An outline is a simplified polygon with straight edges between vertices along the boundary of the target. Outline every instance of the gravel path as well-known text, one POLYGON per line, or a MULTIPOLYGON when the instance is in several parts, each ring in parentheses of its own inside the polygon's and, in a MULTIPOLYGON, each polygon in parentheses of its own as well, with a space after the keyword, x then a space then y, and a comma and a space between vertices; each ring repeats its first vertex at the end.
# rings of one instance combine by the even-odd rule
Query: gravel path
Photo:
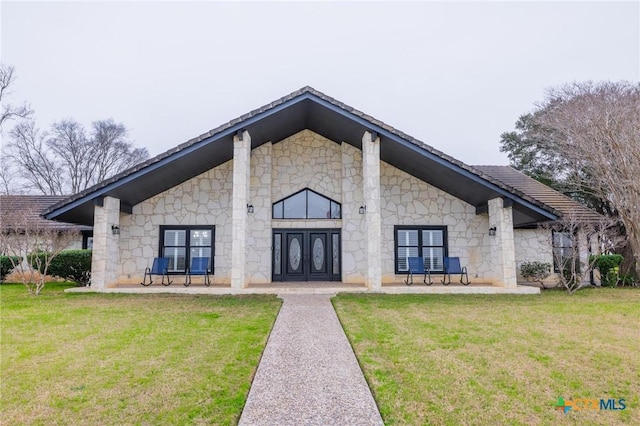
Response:
POLYGON ((239 425, 383 425, 382 419, 350 345, 345 335, 330 301, 331 295, 293 295, 281 295, 284 302, 276 321, 255 376, 239 425))

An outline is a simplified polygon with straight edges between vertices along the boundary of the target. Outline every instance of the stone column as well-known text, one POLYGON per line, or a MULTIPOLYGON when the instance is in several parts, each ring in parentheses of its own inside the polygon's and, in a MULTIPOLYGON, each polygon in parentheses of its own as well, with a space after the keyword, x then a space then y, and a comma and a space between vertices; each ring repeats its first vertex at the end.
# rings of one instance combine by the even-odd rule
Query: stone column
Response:
POLYGON ((102 290, 117 282, 117 269, 120 263, 119 246, 120 234, 114 234, 112 227, 116 226, 119 227, 120 209, 120 200, 112 197, 105 197, 102 201, 102 205, 95 204, 94 213, 93 240, 91 274, 91 287, 97 290, 102 290))
POLYGON ((497 228, 495 236, 490 236, 490 241, 492 258, 484 260, 494 265, 492 269, 498 284, 501 284, 506 287, 517 287, 517 281, 514 237, 513 226, 513 217, 512 206, 504 207, 504 200, 501 198, 495 198, 488 201, 489 226, 497 228))
POLYGON ((234 289, 241 289, 245 287, 246 283, 246 250, 247 228, 247 208, 250 184, 250 165, 251 137, 247 131, 243 131, 241 135, 234 136, 233 176, 232 205, 232 244, 231 277, 231 287, 234 289))
POLYGON ((365 132, 362 141, 363 185, 363 200, 366 207, 365 218, 366 260, 366 284, 370 290, 381 290, 381 237, 380 182, 380 138, 376 136, 373 140, 373 135, 369 132, 365 132))

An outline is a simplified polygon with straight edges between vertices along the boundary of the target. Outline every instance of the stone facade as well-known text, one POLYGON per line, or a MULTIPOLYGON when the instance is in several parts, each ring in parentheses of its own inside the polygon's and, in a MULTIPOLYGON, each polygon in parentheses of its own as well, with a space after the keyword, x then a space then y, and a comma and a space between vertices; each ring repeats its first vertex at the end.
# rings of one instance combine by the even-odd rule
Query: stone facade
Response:
POLYGON ((504 205, 505 201, 501 198, 495 198, 488 201, 489 226, 495 229, 495 234, 489 240, 489 246, 491 250, 491 254, 488 258, 494 267, 492 271, 494 275, 490 277, 494 282, 498 282, 507 287, 516 287, 517 281, 515 259, 515 249, 513 227, 513 216, 512 207, 504 205))
MULTIPOLYGON (((231 203, 233 181, 232 176, 233 160, 225 163, 196 177, 133 206, 133 214, 121 216, 120 253, 121 260, 118 272, 118 282, 134 284, 142 281, 144 269, 151 266, 153 258, 159 256, 160 225, 215 225, 214 266, 215 272, 211 280, 216 283, 230 283, 231 273, 232 227, 231 215, 232 211, 231 203)), ((94 248, 96 240, 94 227, 94 248)))
POLYGON ((491 253, 489 248, 490 238, 488 234, 488 215, 476 215, 475 207, 382 161, 381 163, 381 189, 382 239, 381 250, 383 282, 400 282, 405 276, 395 274, 394 229, 395 225, 440 226, 447 226, 449 256, 460 257, 461 264, 468 267, 471 281, 498 284, 492 273, 491 253))
MULTIPOLYGON (((551 230, 540 228, 534 229, 519 229, 514 231, 515 251, 516 258, 517 276, 518 281, 525 281, 520 272, 520 266, 525 262, 534 262, 534 261, 546 263, 553 265, 552 243, 551 230)), ((557 281, 555 274, 551 274, 545 281, 545 285, 554 285, 557 281)))
POLYGON ((361 151, 349 144, 343 142, 342 147, 342 262, 342 281, 348 283, 364 283, 366 278, 363 266, 366 261, 366 238, 364 226, 364 215, 359 215, 359 208, 364 202, 363 198, 362 155, 361 151))
POLYGON ((252 150, 251 154, 250 189, 249 202, 254 208, 254 213, 247 216, 248 224, 247 247, 251 248, 247 253, 247 276, 250 283, 271 283, 271 259, 272 234, 271 223, 272 207, 272 175, 273 147, 270 142, 252 150))
MULTIPOLYGON (((525 262, 532 262, 536 261, 551 264, 553 269, 554 259, 553 260, 552 236, 552 229, 542 228, 532 229, 520 229, 514 230, 515 242, 516 247, 515 252, 516 257, 517 277, 518 281, 525 281, 520 272, 520 266, 525 262)), ((578 238, 580 261, 582 265, 587 265, 589 254, 598 252, 597 239, 595 235, 589 241, 583 233, 578 233, 578 238)), ((544 280, 545 286, 555 286, 558 282, 558 278, 556 273, 552 271, 551 275, 544 280)), ((586 275, 583 281, 589 281, 590 276, 586 275)))
POLYGON ((94 235, 92 257, 92 267, 91 284, 94 288, 103 289, 119 281, 119 270, 122 264, 120 260, 122 254, 120 250, 121 235, 114 235, 112 231, 112 226, 120 226, 120 200, 109 197, 105 197, 102 202, 102 206, 96 204, 94 216, 94 235))
POLYGON ((368 288, 372 290, 379 290, 381 286, 381 222, 380 173, 380 137, 375 137, 369 132, 365 132, 362 141, 363 173, 363 193, 365 214, 366 250, 367 255, 366 268, 366 283, 368 288))
MULTIPOLYGON (((119 258, 112 275, 105 275, 104 283, 140 283, 145 269, 160 252, 160 225, 215 225, 215 249, 213 282, 231 285, 240 288, 248 284, 270 283, 272 274, 272 229, 277 228, 328 228, 341 230, 341 276, 344 283, 368 283, 374 291, 383 282, 400 282, 405 276, 395 274, 394 229, 395 225, 418 225, 447 226, 449 256, 460 256, 462 265, 468 267, 471 281, 503 285, 504 265, 496 260, 493 245, 497 239, 488 235, 489 215, 477 215, 474 207, 437 188, 379 160, 379 141, 363 140, 367 157, 365 162, 361 150, 347 143, 336 143, 308 130, 304 130, 284 140, 263 144, 246 155, 251 136, 245 133, 242 140, 235 140, 236 158, 134 206, 132 214, 118 214, 121 233, 111 244, 117 252, 111 259, 119 258), (272 219, 272 204, 306 188, 310 189, 341 204, 342 219, 302 220, 272 219), (233 262, 234 238, 244 240, 235 244, 236 250, 242 250, 244 260, 233 262), (378 258, 379 273, 370 274, 378 258), (242 188, 234 184, 242 181, 246 175, 247 181, 242 188), (366 214, 359 214, 359 208, 365 204, 367 209, 366 214), (247 213, 247 204, 253 205, 253 213, 247 213), (373 185, 379 186, 379 195, 375 194, 373 185), (376 244, 376 227, 380 235, 376 244)), ((95 229, 94 245, 101 244, 100 230, 95 229)), ((103 219, 96 207, 96 228, 103 219)), ((510 209, 502 212, 507 228, 510 209)))
POLYGON ((246 260, 247 256, 246 252, 248 211, 249 206, 248 201, 250 180, 251 136, 245 131, 240 135, 234 136, 233 176, 232 201, 232 255, 231 286, 236 289, 242 289, 246 284, 247 277, 246 268, 246 260))
POLYGON ((272 201, 276 202, 305 188, 311 189, 338 202, 342 202, 342 154, 341 145, 327 139, 308 130, 305 130, 274 144, 272 150, 272 201))

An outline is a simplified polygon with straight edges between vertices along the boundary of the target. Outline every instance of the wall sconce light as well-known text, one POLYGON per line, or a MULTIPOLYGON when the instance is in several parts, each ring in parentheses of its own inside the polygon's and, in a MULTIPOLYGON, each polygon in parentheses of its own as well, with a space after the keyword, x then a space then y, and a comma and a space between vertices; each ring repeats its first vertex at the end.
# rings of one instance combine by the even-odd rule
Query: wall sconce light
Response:
POLYGON ((494 226, 489 228, 489 236, 494 236, 496 235, 496 231, 498 229, 494 226))
POLYGON ((249 214, 253 214, 254 212, 254 206, 251 204, 247 204, 247 213, 249 214))
POLYGON ((364 213, 365 215, 366 209, 366 205, 361 205, 359 208, 359 214, 363 215, 364 213))
POLYGON ((120 233, 120 227, 116 225, 112 225, 111 228, 113 236, 114 235, 119 235, 120 233))

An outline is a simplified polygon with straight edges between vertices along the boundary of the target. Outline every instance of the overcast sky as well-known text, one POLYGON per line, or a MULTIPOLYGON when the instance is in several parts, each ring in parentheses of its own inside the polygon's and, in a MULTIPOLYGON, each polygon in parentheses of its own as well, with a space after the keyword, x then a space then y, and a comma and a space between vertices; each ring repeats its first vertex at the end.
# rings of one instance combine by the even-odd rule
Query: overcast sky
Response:
POLYGON ((514 129, 515 120, 542 100, 545 88, 575 80, 640 80, 640 2, 517 2, 310 2, 300 3, 278 2, 199 2, 179 3, 157 2, 1 2, 1 61, 15 66, 18 78, 13 88, 13 101, 26 100, 32 105, 39 125, 47 128, 53 121, 71 117, 89 126, 92 120, 113 118, 130 128, 130 138, 156 155, 241 115, 307 85, 375 117, 468 164, 508 164, 506 155, 499 152, 500 133, 514 129))

